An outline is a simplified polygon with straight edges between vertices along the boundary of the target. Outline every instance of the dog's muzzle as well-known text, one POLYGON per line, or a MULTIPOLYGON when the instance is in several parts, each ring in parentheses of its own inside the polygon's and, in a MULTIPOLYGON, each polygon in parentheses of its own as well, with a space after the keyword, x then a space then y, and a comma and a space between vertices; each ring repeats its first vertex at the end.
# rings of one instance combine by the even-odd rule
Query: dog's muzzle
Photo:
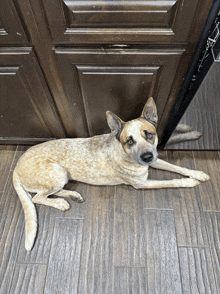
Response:
POLYGON ((141 160, 146 163, 150 163, 153 159, 154 158, 153 153, 149 152, 145 152, 147 153, 143 153, 141 156, 141 160))

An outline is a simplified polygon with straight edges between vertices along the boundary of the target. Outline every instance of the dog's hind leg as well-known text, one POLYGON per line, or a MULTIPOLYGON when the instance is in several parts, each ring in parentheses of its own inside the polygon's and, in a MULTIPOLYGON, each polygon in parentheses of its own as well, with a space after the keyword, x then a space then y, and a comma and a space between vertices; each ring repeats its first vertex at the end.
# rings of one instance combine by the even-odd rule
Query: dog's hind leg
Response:
POLYGON ((191 132, 193 130, 192 127, 189 126, 185 124, 178 124, 174 131, 185 133, 186 132, 191 132))
MULTIPOLYGON (((41 178, 38 178, 38 180, 34 182, 34 179, 32 185, 34 184, 36 188, 35 192, 38 193, 32 198, 32 202, 37 204, 41 204, 53 207, 61 210, 64 211, 70 208, 69 204, 66 200, 57 198, 49 198, 47 197, 56 194, 57 194, 57 196, 64 186, 68 181, 68 177, 67 172, 63 167, 56 163, 47 163, 47 164, 44 168, 43 173, 40 169, 41 174, 41 178)), ((32 190, 34 193, 33 189, 32 190)))
POLYGON ((84 201, 83 197, 78 193, 79 192, 73 191, 63 189, 58 192, 54 193, 54 195, 68 198, 78 202, 84 202, 84 201))
POLYGON ((51 192, 50 195, 44 195, 40 193, 38 193, 32 198, 32 202, 36 204, 41 204, 53 207, 63 211, 68 210, 70 207, 69 203, 66 200, 58 198, 49 198, 47 197, 51 195, 51 192))
POLYGON ((202 133, 197 131, 190 131, 192 132, 183 133, 176 135, 172 136, 167 143, 167 145, 169 145, 177 143, 186 141, 190 141, 199 139, 202 135, 202 133))

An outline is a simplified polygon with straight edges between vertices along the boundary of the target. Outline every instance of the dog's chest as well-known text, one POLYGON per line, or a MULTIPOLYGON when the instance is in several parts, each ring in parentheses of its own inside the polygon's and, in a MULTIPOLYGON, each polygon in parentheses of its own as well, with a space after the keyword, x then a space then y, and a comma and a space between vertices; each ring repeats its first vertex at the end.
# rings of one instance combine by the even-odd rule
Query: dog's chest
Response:
POLYGON ((137 164, 131 165, 133 164, 120 164, 122 165, 118 165, 117 170, 120 175, 122 179, 123 177, 124 183, 134 186, 137 184, 146 182, 148 177, 148 166, 138 166, 137 164))

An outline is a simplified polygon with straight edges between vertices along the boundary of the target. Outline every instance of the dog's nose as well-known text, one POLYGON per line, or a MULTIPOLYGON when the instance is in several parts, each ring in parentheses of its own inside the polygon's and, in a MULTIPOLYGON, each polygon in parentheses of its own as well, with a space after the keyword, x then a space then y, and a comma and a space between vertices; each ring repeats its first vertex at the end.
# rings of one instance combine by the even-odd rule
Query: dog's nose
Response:
POLYGON ((141 156, 142 162, 143 160, 146 164, 147 163, 153 160, 153 154, 150 152, 145 152, 147 153, 143 153, 141 156))

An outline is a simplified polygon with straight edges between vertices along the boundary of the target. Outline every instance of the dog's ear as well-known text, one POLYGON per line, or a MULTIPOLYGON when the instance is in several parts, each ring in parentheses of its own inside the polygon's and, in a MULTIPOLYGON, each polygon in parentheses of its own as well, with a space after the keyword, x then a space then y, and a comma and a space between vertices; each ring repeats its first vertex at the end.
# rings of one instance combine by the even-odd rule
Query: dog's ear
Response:
POLYGON ((124 121, 122 120, 116 115, 110 111, 107 111, 106 114, 108 124, 112 132, 116 137, 119 141, 119 137, 124 124, 124 121))
POLYGON ((151 98, 153 97, 149 98, 145 105, 141 115, 141 117, 144 117, 145 119, 156 127, 157 125, 158 118, 157 114, 157 110, 156 105, 153 98, 151 98))

